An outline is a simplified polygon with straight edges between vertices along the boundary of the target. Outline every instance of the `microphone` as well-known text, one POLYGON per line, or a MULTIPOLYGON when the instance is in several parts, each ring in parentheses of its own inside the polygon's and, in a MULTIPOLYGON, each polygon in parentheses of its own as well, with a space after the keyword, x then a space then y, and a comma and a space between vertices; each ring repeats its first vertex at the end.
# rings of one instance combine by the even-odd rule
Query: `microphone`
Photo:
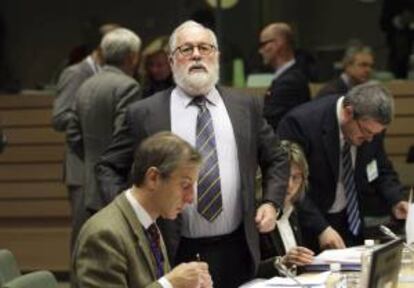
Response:
MULTIPOLYGON (((401 238, 398 236, 386 226, 381 224, 379 228, 382 233, 391 238, 397 240, 401 238)), ((414 248, 409 245, 405 242, 403 242, 404 247, 405 247, 409 250, 414 253, 414 248)))
POLYGON ((287 266, 283 264, 281 260, 281 257, 276 257, 275 261, 273 262, 274 268, 276 268, 280 274, 285 276, 292 280, 293 281, 299 286, 303 288, 305 288, 308 286, 303 284, 302 284, 290 270, 290 269, 286 267, 287 266))

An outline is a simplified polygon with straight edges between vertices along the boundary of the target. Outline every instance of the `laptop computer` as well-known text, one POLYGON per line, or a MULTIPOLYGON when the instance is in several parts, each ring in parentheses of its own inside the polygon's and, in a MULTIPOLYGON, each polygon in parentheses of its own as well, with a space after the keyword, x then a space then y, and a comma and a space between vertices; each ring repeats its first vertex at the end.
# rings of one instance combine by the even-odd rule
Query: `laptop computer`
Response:
POLYGON ((396 239, 398 240, 393 240, 373 250, 368 284, 367 288, 396 288, 398 284, 398 276, 401 264, 401 260, 403 245, 403 239, 396 239))

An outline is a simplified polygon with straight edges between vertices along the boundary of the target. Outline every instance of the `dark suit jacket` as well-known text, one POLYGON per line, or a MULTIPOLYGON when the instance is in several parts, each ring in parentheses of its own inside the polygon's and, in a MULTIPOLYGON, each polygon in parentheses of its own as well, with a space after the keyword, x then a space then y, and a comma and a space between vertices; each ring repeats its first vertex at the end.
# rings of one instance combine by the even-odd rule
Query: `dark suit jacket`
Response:
MULTIPOLYGON (((218 89, 228 112, 234 130, 240 167, 241 191, 244 213, 244 228, 247 241, 252 256, 255 272, 260 259, 258 232, 254 221, 255 213, 255 177, 258 164, 262 167, 263 174, 264 190, 264 200, 282 205, 285 194, 289 172, 287 158, 284 152, 279 148, 278 141, 271 128, 262 117, 259 97, 247 97, 229 89, 218 89)), ((171 131, 170 114, 170 104, 171 88, 133 104, 127 110, 125 125, 120 133, 116 135, 111 145, 97 166, 97 173, 101 188, 104 193, 106 201, 111 201, 115 195, 121 191, 126 184, 128 175, 133 159, 133 152, 136 146, 149 136, 161 131, 171 131)), ((162 226, 171 260, 174 256, 180 239, 180 232, 179 221, 162 226)))
MULTIPOLYGON (((273 232, 260 235, 261 259, 262 259, 260 264, 258 273, 257 277, 262 278, 269 278, 274 276, 278 274, 278 271, 275 269, 273 264, 276 257, 279 256, 284 256, 287 252, 285 249, 280 233, 277 226, 273 232)), ((297 213, 294 209, 289 218, 289 222, 293 232, 297 245, 301 245, 302 241, 302 237, 301 233, 298 218, 297 213)))
POLYGON ((341 96, 345 95, 348 92, 349 88, 342 78, 343 77, 339 77, 329 82, 320 89, 316 96, 317 97, 326 96, 335 94, 341 96))
POLYGON ((295 64, 285 71, 277 78, 273 80, 265 95, 264 102, 264 116, 268 122, 273 128, 276 131, 279 122, 286 113, 294 107, 310 100, 310 92, 307 79, 298 66, 295 64))
MULTIPOLYGON (((72 267, 76 284, 75 287, 80 287, 84 288, 89 287, 110 287, 159 288, 162 286, 157 282, 156 265, 155 259, 151 251, 150 244, 143 228, 124 193, 120 195, 109 205, 96 214, 86 222, 81 231, 76 245, 72 262, 72 267)), ((161 240, 161 245, 164 258, 164 269, 165 273, 170 272, 170 267, 166 252, 165 244, 161 240)))
MULTIPOLYGON (((327 213, 334 201, 339 171, 339 155, 340 151, 338 123, 336 113, 336 103, 339 98, 335 95, 318 99, 294 109, 281 121, 278 131, 281 139, 286 139, 299 143, 303 148, 309 164, 309 188, 301 205, 299 213, 301 226, 318 235, 328 226, 327 213)), ((393 205, 403 199, 402 187, 392 166, 385 153, 383 134, 374 137, 371 143, 367 142, 358 147, 355 168, 355 183, 360 203, 364 194, 371 190, 383 196, 389 204, 393 205), (366 168, 373 160, 377 161, 379 177, 372 182, 368 182, 366 168)))
POLYGON ((126 107, 131 103, 139 99, 139 84, 132 78, 114 66, 104 66, 102 71, 89 79, 83 83, 76 96, 73 116, 70 121, 67 130, 67 139, 70 149, 76 153, 80 158, 84 160, 85 170, 84 182, 85 196, 85 204, 87 208, 96 211, 103 207, 103 201, 96 182, 95 171, 95 166, 99 158, 111 142, 113 133, 116 133, 124 119, 126 107))
MULTIPOLYGON (((70 66, 63 71, 59 79, 57 86, 57 94, 53 104, 52 123, 53 127, 56 131, 65 132, 72 114, 72 107, 75 101, 75 96, 79 88, 83 83, 86 80, 94 75, 94 72, 86 59, 79 63, 71 66, 70 66)), ((83 176, 84 172, 83 161, 74 153, 70 149, 66 148, 65 162, 64 167, 64 179, 68 186, 83 186, 83 176)))

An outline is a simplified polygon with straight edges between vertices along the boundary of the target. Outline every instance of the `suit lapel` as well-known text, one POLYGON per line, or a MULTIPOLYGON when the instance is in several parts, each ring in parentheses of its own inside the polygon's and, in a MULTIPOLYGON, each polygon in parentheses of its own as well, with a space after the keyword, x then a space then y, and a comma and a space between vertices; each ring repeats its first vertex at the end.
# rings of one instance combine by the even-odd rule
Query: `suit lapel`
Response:
POLYGON ((335 178, 335 183, 338 179, 339 157, 339 136, 338 123, 336 115, 336 101, 333 101, 334 105, 329 105, 333 107, 327 109, 326 116, 324 120, 323 127, 323 139, 324 151, 326 151, 327 157, 333 173, 335 178))
POLYGON ((147 116, 146 124, 148 135, 152 135, 158 132, 167 130, 170 131, 171 129, 171 114, 170 107, 172 87, 170 89, 163 91, 158 94, 150 97, 155 97, 153 105, 149 108, 150 110, 147 116))
MULTIPOLYGON (((124 192, 122 196, 117 199, 118 205, 134 233, 135 235, 136 245, 138 248, 143 254, 145 258, 145 261, 150 270, 154 280, 157 280, 156 264, 144 230, 135 213, 129 203, 124 192)), ((167 254, 165 253, 165 249, 163 249, 163 253, 164 261, 168 262, 167 254)))

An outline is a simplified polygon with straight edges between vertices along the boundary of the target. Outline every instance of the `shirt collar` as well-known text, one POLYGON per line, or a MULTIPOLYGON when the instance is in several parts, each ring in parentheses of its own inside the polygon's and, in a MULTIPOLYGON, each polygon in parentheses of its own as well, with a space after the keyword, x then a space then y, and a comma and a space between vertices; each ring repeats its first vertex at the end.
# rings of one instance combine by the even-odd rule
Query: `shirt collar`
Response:
POLYGON ((155 222, 148 213, 142 205, 137 200, 132 194, 132 188, 131 188, 126 191, 126 197, 128 201, 132 207, 139 221, 146 230, 155 222))
POLYGON ((282 66, 278 67, 276 71, 275 70, 274 79, 278 78, 283 72, 284 72, 296 63, 296 62, 294 58, 293 59, 283 64, 282 66))
MULTIPOLYGON (((194 98, 186 93, 185 92, 184 90, 177 86, 178 87, 174 88, 175 92, 182 103, 183 103, 184 107, 188 107, 190 105, 194 98)), ((216 106, 218 105, 220 100, 220 96, 218 91, 215 86, 208 94, 204 96, 206 98, 208 106, 210 104, 216 106)))
POLYGON ((340 147, 342 147, 344 143, 344 136, 342 131, 341 128, 343 122, 342 113, 341 114, 343 104, 344 96, 339 97, 336 104, 336 110, 338 129, 339 133, 340 147))

